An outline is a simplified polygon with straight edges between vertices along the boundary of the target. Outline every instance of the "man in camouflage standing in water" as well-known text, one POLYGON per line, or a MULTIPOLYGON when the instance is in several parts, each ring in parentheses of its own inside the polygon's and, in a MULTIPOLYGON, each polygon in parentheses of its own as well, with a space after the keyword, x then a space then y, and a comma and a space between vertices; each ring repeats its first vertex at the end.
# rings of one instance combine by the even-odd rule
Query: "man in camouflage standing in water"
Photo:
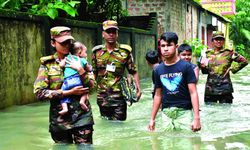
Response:
POLYGON ((205 95, 204 99, 205 103, 212 103, 210 102, 218 103, 216 102, 223 103, 232 103, 233 97, 232 92, 233 94, 233 88, 232 83, 230 77, 230 70, 232 73, 236 73, 248 64, 247 60, 242 56, 236 52, 232 50, 223 48, 225 40, 224 35, 221 31, 218 31, 212 35, 212 41, 213 49, 206 51, 206 58, 201 59, 201 62, 199 67, 201 68, 203 74, 208 74, 205 89, 205 95), (232 62, 236 62, 236 64, 232 66, 232 62))
POLYGON ((101 116, 109 120, 118 120, 122 121, 126 120, 127 114, 127 105, 122 94, 120 87, 120 81, 125 72, 125 68, 127 69, 128 73, 133 75, 135 81, 137 94, 137 99, 139 99, 141 95, 141 91, 139 81, 139 77, 137 69, 133 59, 132 52, 132 48, 128 45, 124 44, 120 44, 117 42, 118 34, 119 29, 116 21, 112 20, 108 20, 103 22, 103 30, 102 35, 105 41, 105 44, 96 46, 93 49, 92 61, 93 71, 96 79, 97 85, 97 104, 98 104, 101 116))

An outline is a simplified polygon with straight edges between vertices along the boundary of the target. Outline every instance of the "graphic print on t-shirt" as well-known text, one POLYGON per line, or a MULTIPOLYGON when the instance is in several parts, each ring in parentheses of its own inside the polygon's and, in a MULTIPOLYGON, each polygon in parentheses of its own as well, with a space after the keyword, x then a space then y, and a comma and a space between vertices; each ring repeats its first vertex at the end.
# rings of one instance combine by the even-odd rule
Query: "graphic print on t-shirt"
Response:
POLYGON ((167 89, 168 90, 171 92, 178 92, 175 90, 179 90, 177 88, 179 85, 182 79, 182 72, 178 73, 172 73, 161 75, 160 78, 162 83, 167 89))

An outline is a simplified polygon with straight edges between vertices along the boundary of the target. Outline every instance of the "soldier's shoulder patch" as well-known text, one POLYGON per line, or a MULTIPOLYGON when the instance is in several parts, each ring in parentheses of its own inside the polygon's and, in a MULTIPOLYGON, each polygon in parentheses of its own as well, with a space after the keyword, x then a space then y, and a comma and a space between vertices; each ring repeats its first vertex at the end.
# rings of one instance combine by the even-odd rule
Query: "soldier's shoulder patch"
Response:
POLYGON ((41 65, 42 64, 46 64, 46 63, 55 59, 53 55, 49 55, 51 56, 45 56, 40 58, 41 65))
POLYGON ((96 52, 94 51, 99 50, 103 48, 105 46, 101 45, 99 45, 95 46, 92 50, 92 52, 96 52))
POLYGON ((120 47, 122 49, 128 50, 130 53, 132 50, 131 46, 130 46, 126 44, 120 44, 119 48, 120 47))

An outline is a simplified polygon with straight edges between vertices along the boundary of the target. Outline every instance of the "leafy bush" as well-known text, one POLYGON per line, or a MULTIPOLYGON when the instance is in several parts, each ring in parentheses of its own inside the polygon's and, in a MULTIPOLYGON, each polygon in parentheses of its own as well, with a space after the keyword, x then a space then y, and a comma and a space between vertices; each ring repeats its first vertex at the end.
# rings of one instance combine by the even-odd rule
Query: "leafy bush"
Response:
POLYGON ((54 0, 52 0, 49 2, 45 0, 40 0, 39 4, 31 6, 33 8, 28 11, 34 14, 42 15, 46 15, 53 19, 56 19, 54 18, 58 17, 58 10, 62 10, 66 12, 69 15, 73 17, 74 17, 78 14, 76 9, 74 8, 78 5, 76 4, 80 4, 80 1, 67 1, 65 0, 64 2, 62 1, 57 1, 51 2, 54 0))
POLYGON ((249 50, 250 44, 250 28, 249 30, 250 22, 250 5, 249 1, 241 0, 237 0, 236 3, 236 10, 237 12, 235 16, 231 18, 232 20, 232 22, 230 28, 230 39, 234 40, 235 50, 241 54, 245 57, 249 58, 250 54, 249 50))
POLYGON ((58 17, 58 12, 61 10, 65 12, 69 15, 73 17, 75 17, 77 14, 77 7, 79 3, 80 5, 80 1, 66 0, 39 0, 39 3, 38 0, 5 0, 0 0, 0 9, 8 9, 12 10, 28 12, 33 14, 42 15, 46 15, 53 19, 56 19, 54 18, 58 17))
POLYGON ((189 40, 185 40, 184 43, 189 44, 192 48, 192 52, 193 56, 198 57, 202 56, 201 55, 202 50, 207 49, 207 46, 205 45, 203 45, 201 40, 197 38, 196 38, 189 40))

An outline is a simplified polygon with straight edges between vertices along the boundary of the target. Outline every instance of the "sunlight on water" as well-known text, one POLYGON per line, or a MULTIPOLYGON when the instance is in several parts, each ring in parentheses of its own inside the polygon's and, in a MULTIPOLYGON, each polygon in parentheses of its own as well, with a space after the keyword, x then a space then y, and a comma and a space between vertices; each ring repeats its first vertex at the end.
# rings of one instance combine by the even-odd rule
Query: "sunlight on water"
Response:
POLYGON ((201 74, 197 88, 199 92, 200 102, 202 130, 197 133, 171 132, 162 132, 160 113, 159 111, 156 124, 156 132, 151 133, 147 131, 147 125, 149 121, 152 106, 151 85, 151 79, 145 79, 140 82, 143 90, 143 94, 140 102, 128 107, 128 119, 124 122, 107 121, 99 117, 99 111, 95 101, 96 95, 91 95, 91 101, 95 122, 93 139, 94 143, 92 146, 78 145, 58 145, 53 143, 48 132, 48 112, 49 106, 48 102, 42 102, 28 105, 16 106, 0 111, 1 124, 0 125, 0 150, 60 150, 81 150, 85 149, 106 150, 116 149, 119 150, 160 150, 164 149, 169 150, 203 150, 242 149, 240 150, 250 149, 250 144, 249 140, 250 132, 250 103, 249 99, 250 91, 250 77, 248 73, 250 70, 250 66, 235 75, 232 75, 232 80, 234 84, 234 101, 232 105, 223 104, 205 105, 203 101, 204 87, 206 76, 201 74))

